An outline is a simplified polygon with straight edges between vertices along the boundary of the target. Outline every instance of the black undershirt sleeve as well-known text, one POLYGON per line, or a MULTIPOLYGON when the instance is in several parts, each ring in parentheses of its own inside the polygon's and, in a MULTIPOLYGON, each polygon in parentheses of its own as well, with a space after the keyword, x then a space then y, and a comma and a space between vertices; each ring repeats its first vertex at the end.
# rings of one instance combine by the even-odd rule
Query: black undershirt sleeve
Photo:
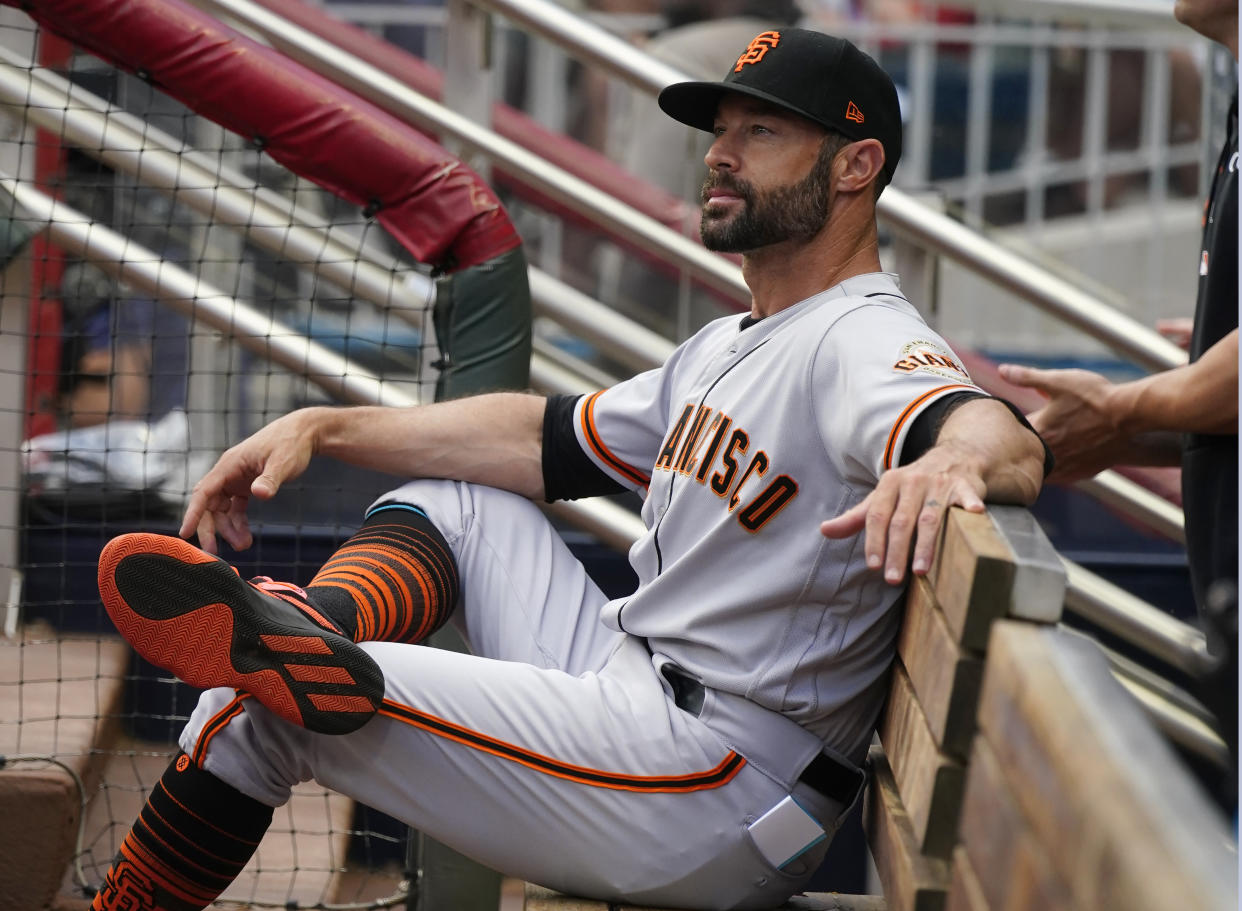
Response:
POLYGON ((543 421, 542 468, 546 502, 620 493, 627 489, 604 472, 587 456, 578 441, 573 424, 575 407, 581 395, 553 395, 548 398, 543 421))
MULTIPOLYGON (((542 468, 546 501, 552 501, 622 493, 627 489, 603 471, 587 456, 578 441, 573 424, 575 407, 581 395, 553 395, 548 398, 543 423, 542 468)), ((904 441, 899 465, 906 465, 917 459, 934 445, 943 423, 954 410, 972 399, 990 397, 976 392, 959 392, 944 396, 926 408, 917 416, 904 441)), ((1007 400, 998 398, 1028 430, 1035 432, 1021 410, 1007 400)), ((1054 457, 1044 443, 1044 477, 1052 471, 1054 457)))
MULTIPOLYGON (((970 400, 978 398, 994 398, 1007 407, 1020 423, 1038 437, 1036 432, 1019 408, 1005 399, 974 392, 964 391, 944 396, 921 411, 911 426, 904 441, 899 465, 906 465, 916 460, 935 444, 942 426, 952 412, 970 400)), ((1039 438, 1044 450, 1044 478, 1052 471, 1054 461, 1050 448, 1039 438)))

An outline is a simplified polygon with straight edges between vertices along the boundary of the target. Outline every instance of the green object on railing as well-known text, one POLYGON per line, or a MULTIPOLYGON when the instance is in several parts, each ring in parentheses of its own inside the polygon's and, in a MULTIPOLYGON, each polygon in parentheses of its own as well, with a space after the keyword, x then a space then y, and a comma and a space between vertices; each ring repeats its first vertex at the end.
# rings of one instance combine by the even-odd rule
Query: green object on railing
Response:
POLYGON ((444 276, 437 280, 437 298, 432 314, 440 354, 436 401, 443 401, 489 391, 526 389, 528 385, 531 351, 531 306, 524 249, 520 246, 491 260, 444 276))

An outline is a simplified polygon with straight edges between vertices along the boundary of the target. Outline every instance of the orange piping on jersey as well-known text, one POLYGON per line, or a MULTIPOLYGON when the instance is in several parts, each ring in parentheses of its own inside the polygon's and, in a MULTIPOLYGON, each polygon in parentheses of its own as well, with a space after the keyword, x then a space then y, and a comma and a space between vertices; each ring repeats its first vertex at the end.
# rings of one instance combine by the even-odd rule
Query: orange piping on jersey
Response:
POLYGON ((892 467, 893 451, 903 425, 914 411, 929 398, 953 389, 977 389, 977 387, 967 384, 950 384, 930 390, 921 395, 909 404, 899 416, 890 433, 885 449, 883 467, 886 470, 892 467))
POLYGON ((622 460, 605 447, 595 426, 593 411, 595 402, 603 391, 592 394, 587 398, 583 405, 581 422, 584 435, 591 448, 600 459, 618 473, 645 489, 650 486, 650 477, 622 460))
POLYGON ((677 776, 639 776, 596 770, 563 762, 483 734, 385 698, 379 713, 396 720, 475 749, 518 763, 543 774, 596 787, 649 793, 666 792, 684 792, 713 789, 722 786, 732 779, 746 763, 746 759, 732 750, 714 769, 677 776))
POLYGON ((244 710, 242 704, 246 698, 250 698, 250 694, 238 693, 235 699, 206 723, 200 733, 192 758, 195 764, 201 768, 210 740, 232 720, 244 710))

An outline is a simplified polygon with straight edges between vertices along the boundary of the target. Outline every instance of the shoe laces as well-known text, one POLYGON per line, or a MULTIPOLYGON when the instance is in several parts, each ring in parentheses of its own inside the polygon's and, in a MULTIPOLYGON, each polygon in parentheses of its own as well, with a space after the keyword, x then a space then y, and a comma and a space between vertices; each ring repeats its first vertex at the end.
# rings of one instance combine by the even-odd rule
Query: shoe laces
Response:
POLYGON ((249 580, 250 584, 270 594, 290 593, 295 594, 302 599, 308 599, 307 591, 292 583, 275 580, 265 575, 254 576, 249 580))
POLYGON ((272 579, 269 575, 259 575, 248 580, 249 584, 272 596, 276 597, 298 608, 310 619, 322 627, 340 635, 344 635, 343 627, 321 613, 311 603, 306 590, 292 583, 272 579))

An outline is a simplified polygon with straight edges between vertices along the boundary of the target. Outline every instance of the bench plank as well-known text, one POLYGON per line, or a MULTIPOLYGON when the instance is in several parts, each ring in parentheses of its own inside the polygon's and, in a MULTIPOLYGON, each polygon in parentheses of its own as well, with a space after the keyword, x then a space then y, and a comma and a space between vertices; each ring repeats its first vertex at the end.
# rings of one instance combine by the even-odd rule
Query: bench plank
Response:
POLYGON ((924 853, 947 861, 954 843, 964 781, 964 766, 937 746, 904 668, 899 664, 893 667, 892 684, 881 722, 879 734, 920 849, 924 853))
POLYGON ((873 777, 865 797, 864 812, 873 857, 888 905, 894 911, 943 911, 949 878, 948 862, 922 855, 907 813, 899 795, 896 781, 883 751, 873 747, 868 755, 873 777))
POLYGON ((979 736, 973 745, 962 806, 959 831, 961 843, 957 851, 966 857, 986 907, 1011 911, 1057 908, 1069 910, 1072 905, 1067 889, 1057 876, 1045 851, 1031 835, 1028 825, 1011 794, 994 753, 984 737, 979 736))
POLYGON ((975 728, 975 718, 982 679, 983 662, 980 654, 962 649, 953 636, 926 578, 917 576, 911 583, 897 649, 934 737, 946 752, 957 758, 965 759, 975 728))
POLYGON ((1005 621, 994 626, 980 707, 980 728, 993 750, 1011 794, 1073 896, 1074 905, 1080 909, 1194 908, 1198 911, 1237 911, 1236 856, 1227 847, 1232 840, 1224 820, 1132 698, 1113 678, 1097 645, 1049 627, 1005 621))
POLYGON ((985 651, 991 622, 1004 616, 1051 623, 1059 619, 1064 598, 1065 574, 1062 563, 1030 512, 1020 507, 989 506, 987 513, 971 513, 961 509, 948 510, 939 547, 929 575, 938 602, 954 635, 966 649, 985 651))
POLYGON ((928 575, 938 602, 955 637, 967 648, 980 652, 986 648, 988 627, 993 620, 1003 615, 1008 602, 1007 593, 1014 575, 1011 550, 999 535, 987 513, 972 513, 952 508, 946 515, 939 548, 928 575))
POLYGON ((959 845, 954 851, 951 869, 951 880, 946 902, 946 911, 998 911, 999 907, 990 906, 985 898, 977 875, 964 849, 959 845))

